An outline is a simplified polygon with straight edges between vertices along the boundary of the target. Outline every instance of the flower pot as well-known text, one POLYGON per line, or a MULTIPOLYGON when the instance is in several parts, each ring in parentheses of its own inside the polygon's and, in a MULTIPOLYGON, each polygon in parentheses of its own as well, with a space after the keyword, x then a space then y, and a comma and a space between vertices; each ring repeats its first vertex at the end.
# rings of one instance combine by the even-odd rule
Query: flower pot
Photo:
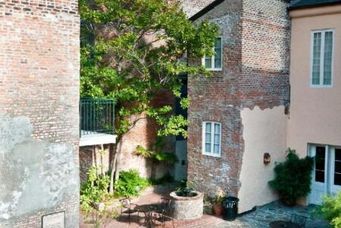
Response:
POLYGON ((223 208, 221 204, 222 203, 217 203, 213 205, 213 211, 216 216, 221 216, 223 212, 223 208))

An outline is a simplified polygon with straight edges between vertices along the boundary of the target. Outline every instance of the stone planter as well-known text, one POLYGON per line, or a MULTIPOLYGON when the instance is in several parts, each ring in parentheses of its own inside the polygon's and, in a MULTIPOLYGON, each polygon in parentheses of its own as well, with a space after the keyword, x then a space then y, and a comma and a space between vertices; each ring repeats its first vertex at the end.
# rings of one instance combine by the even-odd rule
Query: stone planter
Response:
POLYGON ((172 205, 172 212, 173 218, 180 220, 195 219, 201 218, 203 214, 203 198, 204 194, 200 192, 194 191, 193 190, 194 196, 190 197, 177 196, 175 192, 171 192, 170 194, 172 205))

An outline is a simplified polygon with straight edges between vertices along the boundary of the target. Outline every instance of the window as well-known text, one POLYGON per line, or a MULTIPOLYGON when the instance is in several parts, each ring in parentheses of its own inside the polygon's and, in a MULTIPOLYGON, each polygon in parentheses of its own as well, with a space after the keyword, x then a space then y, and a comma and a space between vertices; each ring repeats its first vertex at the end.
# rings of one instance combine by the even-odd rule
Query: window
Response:
POLYGON ((212 56, 206 56, 202 59, 202 63, 205 68, 209 70, 213 70, 217 71, 222 70, 222 39, 221 37, 217 37, 214 46, 214 55, 212 56))
POLYGON ((332 68, 333 58, 332 60, 333 54, 333 40, 334 32, 331 30, 325 30, 323 31, 314 31, 312 34, 312 66, 311 85, 314 87, 321 87, 325 86, 327 87, 332 85, 332 68))
POLYGON ((203 134, 202 132, 203 138, 203 144, 202 146, 203 154, 218 157, 220 157, 221 153, 221 124, 216 122, 203 122, 203 134))

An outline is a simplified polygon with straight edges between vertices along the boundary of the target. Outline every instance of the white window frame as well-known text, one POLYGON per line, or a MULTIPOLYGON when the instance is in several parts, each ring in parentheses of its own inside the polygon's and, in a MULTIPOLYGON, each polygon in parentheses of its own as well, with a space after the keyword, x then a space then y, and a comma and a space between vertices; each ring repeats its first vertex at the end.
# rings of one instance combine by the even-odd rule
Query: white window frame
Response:
POLYGON ((321 30, 313 30, 311 33, 310 63, 310 83, 309 83, 311 88, 329 88, 333 87, 333 81, 334 63, 335 43, 335 29, 323 29, 321 30), (332 46, 332 50, 331 71, 331 84, 329 85, 325 85, 323 84, 324 74, 324 61, 325 41, 325 33, 328 32, 332 32, 332 39, 333 37, 332 46), (314 34, 316 33, 321 33, 321 50, 322 50, 320 54, 320 82, 318 85, 314 85, 313 82, 313 67, 314 47, 314 34))
MULTIPOLYGON (((202 59, 202 66, 204 66, 206 70, 213 71, 222 71, 223 63, 223 40, 221 36, 217 37, 216 38, 216 39, 220 39, 221 41, 221 56, 220 57, 221 61, 221 67, 217 68, 215 66, 215 55, 214 53, 211 57, 211 68, 207 68, 205 63, 205 59, 206 57, 205 55, 202 59)), ((215 43, 213 47, 213 53, 215 48, 215 43)))
POLYGON ((202 154, 209 156, 216 157, 221 157, 221 149, 222 141, 221 143, 222 133, 222 127, 221 123, 212 121, 204 121, 202 124, 202 154), (205 151, 206 147, 205 145, 206 141, 206 125, 207 123, 211 123, 211 152, 207 152, 205 151), (215 127, 214 129, 215 124, 217 124, 220 126, 219 139, 219 153, 217 154, 214 153, 214 133, 215 127))

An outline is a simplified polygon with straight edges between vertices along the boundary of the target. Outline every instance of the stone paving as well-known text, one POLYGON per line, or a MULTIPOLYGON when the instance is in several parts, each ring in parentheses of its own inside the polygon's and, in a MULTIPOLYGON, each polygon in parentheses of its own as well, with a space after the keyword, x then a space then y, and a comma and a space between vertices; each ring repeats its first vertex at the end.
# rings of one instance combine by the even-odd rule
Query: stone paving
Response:
MULTIPOLYGON (((270 222, 278 220, 284 220, 289 221, 293 215, 303 216, 307 218, 305 227, 310 228, 327 228, 330 226, 326 222, 315 218, 312 212, 314 208, 313 206, 305 207, 301 206, 287 207, 278 202, 275 202, 256 208, 256 210, 240 216, 234 221, 231 222, 223 220, 222 218, 211 215, 204 215, 201 219, 182 221, 174 221, 174 227, 179 228, 228 228, 241 227, 260 228, 269 227, 270 222)), ((162 226, 162 224, 154 225, 150 225, 146 224, 146 220, 143 214, 131 214, 130 222, 127 215, 122 215, 115 219, 105 220, 100 226, 96 226, 82 222, 81 221, 80 228, 100 227, 107 228, 122 228, 153 227, 164 227, 169 228, 173 227, 172 221, 167 222, 162 226)), ((170 192, 164 189, 154 190, 150 190, 134 201, 139 205, 147 205, 160 202, 161 197, 168 194, 170 192)))

